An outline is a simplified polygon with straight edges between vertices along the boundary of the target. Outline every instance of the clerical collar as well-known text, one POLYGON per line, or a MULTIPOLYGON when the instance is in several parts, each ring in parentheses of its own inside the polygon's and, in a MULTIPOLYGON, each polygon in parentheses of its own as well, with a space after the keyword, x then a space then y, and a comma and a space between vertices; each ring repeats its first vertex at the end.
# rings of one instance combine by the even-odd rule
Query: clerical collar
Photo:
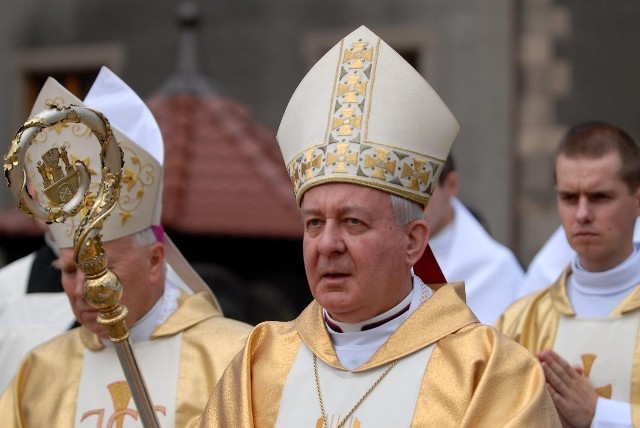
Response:
MULTIPOLYGON (((158 325, 162 324, 178 307, 178 299, 180 295, 180 290, 177 285, 170 281, 166 281, 163 294, 153 307, 144 316, 131 326, 129 327, 130 333, 129 339, 131 343, 141 342, 150 339, 152 333, 158 325)), ((108 339, 100 339, 104 346, 113 346, 112 342, 108 339)))
POLYGON ((617 266, 609 270, 601 272, 590 272, 581 267, 577 257, 574 258, 572 265, 573 286, 583 294, 598 295, 616 294, 632 288, 638 285, 638 266, 640 263, 640 244, 636 243, 630 256, 617 266))
MULTIPOLYGON (((409 297, 410 301, 409 309, 375 328, 364 331, 359 330, 340 333, 335 332, 326 322, 328 332, 335 349, 336 354, 341 364, 348 370, 353 370, 366 362, 411 315, 421 304, 432 296, 433 292, 428 286, 424 284, 418 276, 412 274, 413 290, 409 297)), ((400 304, 380 316, 374 318, 358 325, 361 329, 363 325, 374 323, 384 318, 401 312, 407 302, 403 300, 400 304)), ((344 328, 350 328, 353 324, 338 323, 344 328)), ((336 320, 330 320, 335 324, 336 320)))
POLYGON ((412 298, 412 292, 410 292, 400 303, 384 313, 363 322, 351 324, 337 321, 332 318, 326 310, 323 310, 324 319, 328 328, 337 333, 366 331, 378 327, 400 316, 409 310, 412 298))

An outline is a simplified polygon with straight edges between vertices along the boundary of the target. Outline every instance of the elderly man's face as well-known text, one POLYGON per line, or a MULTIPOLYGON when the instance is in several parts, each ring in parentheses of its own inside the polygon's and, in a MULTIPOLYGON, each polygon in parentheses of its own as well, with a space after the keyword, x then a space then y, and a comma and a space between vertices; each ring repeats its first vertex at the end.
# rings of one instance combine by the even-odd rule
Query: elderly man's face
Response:
MULTIPOLYGON (((118 276, 123 287, 123 292, 120 303, 128 308, 127 326, 130 326, 147 313, 163 292, 164 264, 164 252, 162 244, 158 243, 148 246, 135 246, 132 235, 105 243, 104 246, 108 260, 108 267, 118 276)), ((53 264, 60 269, 63 288, 68 297, 77 320, 83 325, 96 334, 105 339, 109 337, 107 329, 96 321, 98 310, 86 302, 83 292, 84 275, 74 262, 72 248, 62 248, 58 260, 53 264)))
POLYGON ((366 320, 388 310, 400 302, 411 290, 410 267, 413 263, 415 240, 411 232, 411 226, 401 227, 395 221, 389 194, 359 185, 332 183, 314 187, 305 193, 301 206, 305 230, 303 247, 305 267, 312 295, 336 320, 353 323, 366 320))

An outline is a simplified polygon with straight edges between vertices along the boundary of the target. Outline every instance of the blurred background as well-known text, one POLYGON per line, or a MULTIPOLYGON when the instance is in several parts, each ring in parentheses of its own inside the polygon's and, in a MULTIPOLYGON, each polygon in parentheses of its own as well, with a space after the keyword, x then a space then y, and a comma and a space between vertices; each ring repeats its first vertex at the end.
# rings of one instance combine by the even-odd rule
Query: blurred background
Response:
MULTIPOLYGON (((274 136, 290 96, 309 68, 345 35, 364 23, 413 64, 436 90, 460 122, 462 130, 452 148, 461 177, 460 199, 482 216, 491 234, 514 251, 524 267, 558 225, 552 176, 552 154, 564 131, 573 123, 589 119, 610 121, 640 138, 640 58, 636 50, 640 40, 640 2, 633 0, 359 0, 350 1, 258 0, 90 0, 25 0, 3 3, 0 18, 0 147, 4 156, 17 129, 26 120, 37 93, 47 77, 52 76, 82 99, 102 64, 116 72, 151 106, 165 137, 165 227, 178 246, 217 293, 228 315, 250 321, 293 318, 310 300, 302 262, 301 227, 291 189, 274 136)), ((0 186, 0 266, 24 255, 41 245, 41 230, 16 209, 6 186, 0 186)))

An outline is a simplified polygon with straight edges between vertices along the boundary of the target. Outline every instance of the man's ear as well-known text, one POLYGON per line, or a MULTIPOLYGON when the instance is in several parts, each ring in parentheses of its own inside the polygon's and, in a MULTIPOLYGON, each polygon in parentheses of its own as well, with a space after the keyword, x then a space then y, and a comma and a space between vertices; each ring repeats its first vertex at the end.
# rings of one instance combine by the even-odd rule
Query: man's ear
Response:
POLYGON ((164 244, 157 242, 148 247, 148 252, 150 267, 150 271, 152 275, 159 275, 164 272, 165 252, 164 244))
POLYGON ((429 234, 428 224, 423 218, 409 223, 406 227, 407 234, 409 239, 409 244, 407 248, 407 261, 410 266, 414 266, 421 257, 426 248, 428 242, 429 234))

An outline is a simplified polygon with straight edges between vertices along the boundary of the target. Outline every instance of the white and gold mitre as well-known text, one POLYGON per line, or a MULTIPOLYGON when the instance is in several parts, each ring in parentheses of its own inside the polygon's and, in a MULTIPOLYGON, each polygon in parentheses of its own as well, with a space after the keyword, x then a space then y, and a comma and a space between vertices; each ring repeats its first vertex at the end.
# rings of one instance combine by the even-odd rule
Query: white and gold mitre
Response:
MULTIPOLYGON (((54 79, 49 77, 42 88, 32 109, 31 117, 48 108, 46 104, 68 105, 72 104, 93 109, 105 115, 124 154, 124 164, 122 170, 122 183, 119 200, 104 223, 101 231, 103 243, 161 224, 163 143, 159 126, 146 105, 131 88, 110 70, 103 66, 83 103, 54 79)), ((25 170, 29 179, 36 183, 35 189, 46 189, 43 167, 47 162, 54 168, 64 166, 62 162, 57 162, 57 154, 64 153, 72 165, 77 160, 82 160, 91 175, 90 195, 87 199, 87 204, 92 203, 102 178, 100 154, 100 145, 90 129, 82 123, 61 125, 43 130, 35 139, 26 158, 25 170)), ((60 223, 54 223, 48 226, 57 244, 62 248, 73 247, 74 232, 87 209, 83 209, 79 214, 60 223)), ((46 197, 39 192, 38 197, 41 203, 46 204, 46 197)), ((52 175, 49 167, 48 176, 52 175)))
MULTIPOLYGON (((123 152, 122 178, 119 199, 103 224, 101 230, 102 242, 108 242, 153 227, 156 237, 164 243, 166 261, 169 267, 167 274, 173 282, 185 290, 189 289, 194 292, 205 291, 211 295, 218 310, 222 311, 211 289, 191 266, 161 227, 164 146, 160 129, 153 115, 144 102, 131 88, 108 68, 102 67, 83 103, 54 79, 49 77, 40 92, 31 112, 31 118, 48 108, 48 104, 87 107, 101 113, 108 121, 112 131, 123 152)), ((102 179, 100 151, 101 147, 97 139, 89 128, 81 123, 60 123, 54 127, 44 128, 34 139, 25 158, 25 173, 42 206, 47 204, 46 188, 63 181, 64 168, 80 159, 91 174, 89 197, 85 198, 87 206, 74 217, 65 219, 64 223, 53 223, 48 226, 58 247, 65 248, 74 247, 74 233, 95 198, 102 179)))
POLYGON ((372 187, 406 198, 424 205, 428 202, 451 146, 459 130, 458 122, 438 95, 416 70, 386 43, 364 25, 343 39, 318 61, 302 80, 290 100, 278 129, 277 138, 291 179, 298 205, 307 190, 317 185, 332 182, 347 182, 372 187))

